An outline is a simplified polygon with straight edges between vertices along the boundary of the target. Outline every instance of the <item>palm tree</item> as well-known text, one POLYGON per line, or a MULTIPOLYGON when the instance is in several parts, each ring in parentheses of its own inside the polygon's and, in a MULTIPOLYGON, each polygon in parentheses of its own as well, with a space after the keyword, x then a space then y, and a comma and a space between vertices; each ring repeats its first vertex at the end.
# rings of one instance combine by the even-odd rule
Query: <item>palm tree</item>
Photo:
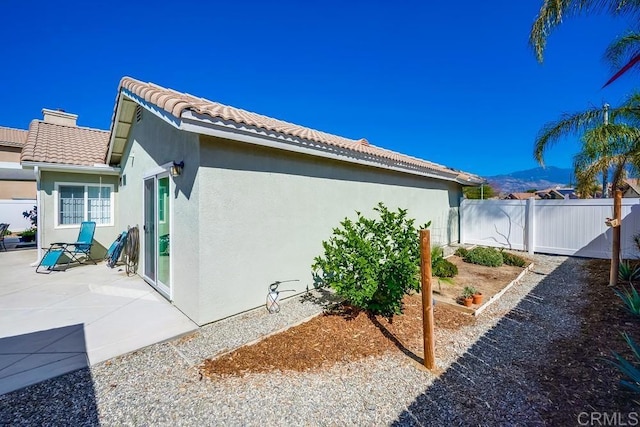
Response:
POLYGON ((544 167, 544 153, 554 144, 563 138, 572 135, 582 136, 583 148, 574 160, 574 166, 578 187, 587 187, 598 174, 602 173, 603 183, 603 194, 606 193, 609 170, 613 171, 613 183, 614 187, 620 184, 624 176, 624 172, 627 168, 640 165, 640 94, 633 94, 620 107, 609 109, 605 106, 605 112, 599 108, 594 108, 571 115, 565 115, 559 120, 548 123, 541 129, 534 143, 534 158, 544 167))
MULTIPOLYGON (((564 18, 584 14, 593 14, 607 12, 615 16, 630 15, 634 17, 640 16, 640 0, 544 0, 538 15, 535 20, 530 32, 529 41, 535 52, 538 61, 542 62, 547 39, 553 29, 562 23, 564 18)), ((631 31, 626 35, 614 41, 609 47, 606 53, 606 57, 618 71, 604 86, 608 85, 634 66, 640 64, 640 34, 631 31)))
MULTIPOLYGON (((582 138, 583 145, 582 151, 574 157, 574 169, 579 189, 588 187, 595 179, 599 173, 608 174, 612 170, 612 177, 611 182, 614 189, 620 187, 629 169, 635 172, 639 171, 640 161, 640 129, 624 124, 603 124, 585 132, 582 138)), ((606 183, 603 179, 603 196, 606 191, 606 183)))

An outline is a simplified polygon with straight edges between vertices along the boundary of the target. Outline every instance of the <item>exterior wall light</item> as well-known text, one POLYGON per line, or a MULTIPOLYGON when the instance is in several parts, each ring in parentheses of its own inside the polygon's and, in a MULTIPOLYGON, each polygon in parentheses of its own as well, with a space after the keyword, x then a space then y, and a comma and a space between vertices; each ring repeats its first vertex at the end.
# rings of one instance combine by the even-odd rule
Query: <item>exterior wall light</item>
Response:
POLYGON ((176 177, 181 175, 184 167, 184 161, 182 161, 178 162, 174 161, 170 169, 170 173, 172 177, 176 177))

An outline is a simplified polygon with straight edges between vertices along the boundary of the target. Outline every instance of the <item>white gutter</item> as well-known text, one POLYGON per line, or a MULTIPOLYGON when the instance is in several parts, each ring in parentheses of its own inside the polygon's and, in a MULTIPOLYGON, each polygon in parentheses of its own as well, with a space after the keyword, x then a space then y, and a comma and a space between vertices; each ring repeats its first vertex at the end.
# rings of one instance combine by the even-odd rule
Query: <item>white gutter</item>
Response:
POLYGON ((106 165, 97 165, 91 166, 73 165, 53 163, 22 161, 21 166, 28 168, 37 168, 41 171, 57 171, 75 173, 101 174, 108 175, 119 175, 121 171, 119 167, 113 167, 106 165))
POLYGON ((43 254, 42 243, 42 217, 43 213, 41 207, 41 197, 40 193, 41 189, 41 176, 39 166, 34 166, 34 172, 36 180, 36 197, 37 219, 37 225, 36 223, 37 230, 36 234, 37 252, 37 258, 35 262, 32 266, 37 266, 42 258, 43 254))

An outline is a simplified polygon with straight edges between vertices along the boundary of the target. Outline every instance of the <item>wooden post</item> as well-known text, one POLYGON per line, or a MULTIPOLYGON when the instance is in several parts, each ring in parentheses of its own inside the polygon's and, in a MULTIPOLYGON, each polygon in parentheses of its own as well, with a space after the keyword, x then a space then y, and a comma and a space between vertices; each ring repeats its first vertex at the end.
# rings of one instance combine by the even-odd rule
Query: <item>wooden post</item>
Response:
POLYGON ((621 214, 622 192, 621 190, 616 190, 614 198, 614 214, 612 230, 612 250, 611 261, 610 280, 609 285, 613 287, 617 285, 621 249, 620 245, 621 235, 621 214))
POLYGON ((431 246, 430 243, 430 231, 423 229, 420 233, 421 274, 423 317, 424 360, 424 366, 431 370, 435 369, 435 354, 434 331, 433 299, 432 290, 431 246))

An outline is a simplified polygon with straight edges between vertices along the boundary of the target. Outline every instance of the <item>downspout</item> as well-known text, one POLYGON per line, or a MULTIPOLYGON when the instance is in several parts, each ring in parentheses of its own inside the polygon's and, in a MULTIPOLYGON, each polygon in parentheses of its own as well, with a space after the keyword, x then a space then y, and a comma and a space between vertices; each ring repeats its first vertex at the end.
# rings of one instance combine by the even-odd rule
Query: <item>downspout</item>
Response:
POLYGON ((37 225, 36 223, 37 231, 36 235, 37 251, 37 258, 35 262, 32 266, 37 266, 42 258, 42 236, 43 232, 42 223, 42 217, 43 213, 41 209, 41 173, 39 167, 35 165, 34 172, 36 180, 36 196, 37 218, 37 225))

